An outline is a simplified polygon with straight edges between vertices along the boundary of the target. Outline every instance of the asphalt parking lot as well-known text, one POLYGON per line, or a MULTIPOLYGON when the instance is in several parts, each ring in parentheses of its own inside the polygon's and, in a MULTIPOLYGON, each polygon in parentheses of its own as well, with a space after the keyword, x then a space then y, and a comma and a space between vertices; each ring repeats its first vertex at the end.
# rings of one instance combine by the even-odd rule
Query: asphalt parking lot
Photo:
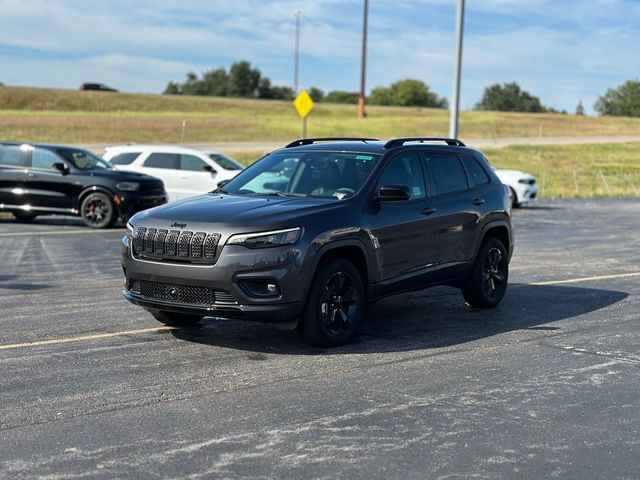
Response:
POLYGON ((229 478, 514 478, 639 478, 640 462, 640 202, 636 199, 546 202, 514 212, 516 246, 507 297, 495 311, 468 309, 456 289, 440 288, 389 298, 368 307, 366 329, 355 344, 331 350, 308 348, 294 332, 280 332, 267 325, 208 319, 201 329, 173 330, 159 325, 149 314, 122 299, 119 242, 124 230, 92 231, 73 219, 49 217, 28 225, 0 219, 0 478, 229 478))

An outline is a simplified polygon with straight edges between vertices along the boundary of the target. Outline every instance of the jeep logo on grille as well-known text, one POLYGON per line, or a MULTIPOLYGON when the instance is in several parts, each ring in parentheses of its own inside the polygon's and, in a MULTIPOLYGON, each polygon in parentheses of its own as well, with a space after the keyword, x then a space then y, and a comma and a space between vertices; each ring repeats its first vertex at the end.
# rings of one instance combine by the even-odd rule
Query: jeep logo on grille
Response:
POLYGON ((175 222, 171 225, 169 226, 172 228, 178 228, 182 229, 186 227, 188 225, 184 224, 175 222))
POLYGON ((175 287, 170 287, 168 292, 170 297, 175 299, 176 298, 177 298, 179 294, 179 290, 175 287))

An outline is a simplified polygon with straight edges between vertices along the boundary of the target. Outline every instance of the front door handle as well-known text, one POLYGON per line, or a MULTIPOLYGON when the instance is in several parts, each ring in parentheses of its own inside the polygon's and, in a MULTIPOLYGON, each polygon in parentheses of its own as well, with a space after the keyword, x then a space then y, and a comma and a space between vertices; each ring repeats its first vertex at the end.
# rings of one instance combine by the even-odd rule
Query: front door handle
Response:
POLYGON ((485 200, 481 198, 474 198, 471 203, 474 205, 479 206, 484 204, 485 202, 485 200))
POLYGON ((38 178, 38 175, 34 173, 30 172, 28 174, 29 177, 34 178, 38 178))
POLYGON ((436 209, 432 207, 424 207, 426 208, 422 209, 420 213, 426 215, 430 215, 436 212, 436 209))

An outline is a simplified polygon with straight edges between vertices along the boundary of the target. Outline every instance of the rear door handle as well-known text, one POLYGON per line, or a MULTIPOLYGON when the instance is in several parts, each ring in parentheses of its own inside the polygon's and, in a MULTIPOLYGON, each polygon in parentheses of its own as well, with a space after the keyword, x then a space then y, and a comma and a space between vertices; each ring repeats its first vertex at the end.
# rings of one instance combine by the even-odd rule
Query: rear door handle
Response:
POLYGON ((426 208, 422 209, 420 213, 426 215, 430 215, 436 212, 436 209, 432 207, 424 207, 426 208))
POLYGON ((485 203, 485 200, 481 198, 476 198, 472 200, 472 204, 477 206, 482 205, 485 203))
POLYGON ((38 178, 38 175, 34 173, 30 172, 28 174, 29 177, 34 178, 38 178))

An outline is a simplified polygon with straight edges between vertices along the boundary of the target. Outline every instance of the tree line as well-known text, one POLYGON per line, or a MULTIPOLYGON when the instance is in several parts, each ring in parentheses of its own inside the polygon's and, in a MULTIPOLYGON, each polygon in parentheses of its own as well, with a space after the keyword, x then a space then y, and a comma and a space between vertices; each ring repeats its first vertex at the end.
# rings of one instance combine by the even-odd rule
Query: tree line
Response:
MULTIPOLYGON (((294 92, 291 87, 275 85, 248 61, 240 61, 232 64, 228 71, 224 68, 218 68, 207 71, 199 76, 194 72, 188 72, 185 81, 181 83, 170 81, 163 94, 174 94, 253 98, 264 99, 293 100, 294 92)), ((442 108, 448 108, 447 98, 440 97, 422 81, 413 79, 405 79, 398 81, 387 87, 378 87, 373 89, 367 99, 369 105, 407 106, 442 108)), ((497 83, 486 87, 480 100, 475 104, 474 109, 481 110, 540 113, 542 112, 567 113, 542 104, 539 98, 523 89, 515 81, 501 84, 497 83)), ((594 103, 594 110, 601 115, 640 116, 640 81, 630 80, 617 87, 609 89, 594 103)), ((316 102, 358 104, 358 92, 335 90, 326 93, 318 87, 310 87, 308 91, 312 99, 316 102)), ((581 100, 576 107, 575 115, 585 115, 585 110, 581 100)))

